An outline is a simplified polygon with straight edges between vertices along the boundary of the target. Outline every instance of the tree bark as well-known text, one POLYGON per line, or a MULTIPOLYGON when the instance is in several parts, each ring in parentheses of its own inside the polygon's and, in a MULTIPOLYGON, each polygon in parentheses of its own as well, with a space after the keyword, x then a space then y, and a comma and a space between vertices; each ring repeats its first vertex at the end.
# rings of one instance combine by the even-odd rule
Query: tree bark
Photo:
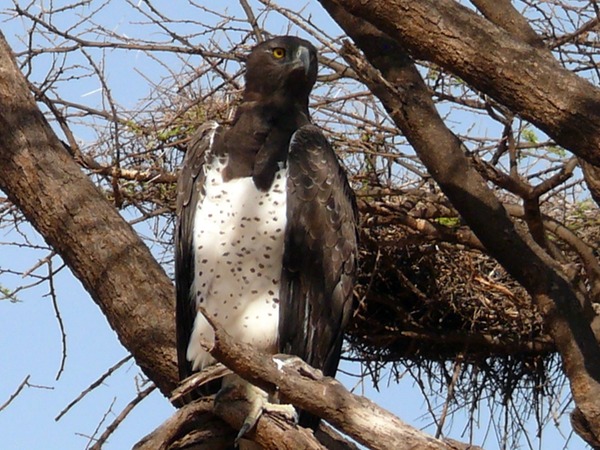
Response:
POLYGON ((600 90, 590 83, 565 69, 556 61, 537 49, 520 41, 454 0, 374 0, 367 2, 355 0, 334 0, 338 4, 355 16, 363 18, 401 44, 413 55, 436 63, 465 80, 472 86, 495 99, 540 128, 561 145, 592 164, 600 165, 600 90))
POLYGON ((5 40, 0 33, 0 187, 51 247, 56 250, 101 309, 122 343, 133 355, 136 361, 148 376, 166 395, 174 388, 177 378, 175 351, 174 292, 171 282, 143 242, 81 170, 53 132, 37 106, 5 40))

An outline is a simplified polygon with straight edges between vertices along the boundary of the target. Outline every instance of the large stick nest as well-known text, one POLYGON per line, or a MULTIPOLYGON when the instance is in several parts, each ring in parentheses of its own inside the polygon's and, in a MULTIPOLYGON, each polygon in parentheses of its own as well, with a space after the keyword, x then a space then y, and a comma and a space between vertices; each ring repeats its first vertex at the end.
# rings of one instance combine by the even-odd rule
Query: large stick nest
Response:
MULTIPOLYGON (((380 208, 377 217, 365 215, 361 235, 360 264, 356 294, 358 306, 349 334, 351 349, 360 359, 375 361, 427 360, 437 362, 452 361, 458 358, 476 365, 487 365, 490 357, 510 357, 522 360, 544 357, 554 352, 553 342, 545 333, 542 319, 525 290, 493 259, 480 250, 459 244, 433 240, 427 234, 385 218, 380 208)), ((456 224, 444 227, 459 228, 461 224, 456 224)))

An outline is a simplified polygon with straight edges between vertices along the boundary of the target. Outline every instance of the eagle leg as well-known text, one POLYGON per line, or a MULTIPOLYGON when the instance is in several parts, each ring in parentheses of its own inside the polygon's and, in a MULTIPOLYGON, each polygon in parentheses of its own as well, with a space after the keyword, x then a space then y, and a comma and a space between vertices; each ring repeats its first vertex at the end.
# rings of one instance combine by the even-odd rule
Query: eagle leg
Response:
POLYGON ((258 420, 264 412, 272 413, 282 417, 287 420, 293 423, 298 423, 298 414, 295 408, 290 404, 281 404, 269 402, 269 397, 267 393, 261 389, 249 383, 244 383, 245 396, 246 400, 250 402, 251 407, 243 423, 235 440, 236 445, 242 437, 256 425, 258 420))
POLYGON ((265 412, 271 413, 283 418, 283 419, 296 424, 298 423, 298 414, 295 408, 290 404, 285 404, 273 403, 268 400, 278 401, 276 398, 270 398, 269 394, 263 390, 243 380, 236 375, 228 375, 224 377, 222 387, 216 395, 214 400, 216 409, 223 407, 228 403, 241 399, 243 399, 250 404, 250 408, 238 433, 235 439, 236 446, 238 446, 240 440, 254 427, 261 416, 265 412))

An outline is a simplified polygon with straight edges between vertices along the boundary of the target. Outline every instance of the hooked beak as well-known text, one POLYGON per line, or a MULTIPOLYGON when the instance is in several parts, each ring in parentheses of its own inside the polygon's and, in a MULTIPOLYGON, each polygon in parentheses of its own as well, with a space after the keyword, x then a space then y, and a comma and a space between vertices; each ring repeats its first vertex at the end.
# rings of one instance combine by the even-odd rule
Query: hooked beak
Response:
POLYGON ((310 68, 310 53, 309 49, 303 46, 299 46, 295 55, 294 61, 294 65, 299 68, 302 67, 304 71, 305 76, 308 76, 310 68))

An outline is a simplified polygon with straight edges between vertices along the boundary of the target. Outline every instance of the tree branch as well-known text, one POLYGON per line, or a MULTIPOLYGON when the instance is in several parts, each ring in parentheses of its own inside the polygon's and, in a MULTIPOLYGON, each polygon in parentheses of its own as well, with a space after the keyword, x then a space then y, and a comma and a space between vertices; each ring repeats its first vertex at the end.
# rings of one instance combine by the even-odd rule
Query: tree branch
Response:
POLYGON ((171 282, 143 242, 80 169, 53 132, 37 106, 3 36, 0 33, 0 187, 50 245, 55 249, 102 310, 124 346, 130 350, 140 366, 165 394, 170 392, 175 385, 176 376, 173 307, 174 291, 171 282))
MULTIPOLYGON (((215 343, 210 352, 215 358, 248 381, 268 391, 278 391, 283 399, 308 412, 322 417, 344 433, 371 449, 444 449, 455 448, 444 442, 427 435, 405 423, 390 413, 364 397, 351 394, 336 380, 323 375, 299 359, 285 355, 273 356, 258 352, 249 345, 234 341, 222 328, 218 327, 215 330, 215 343)), ((258 422, 259 430, 263 419, 258 422)), ((293 448, 309 448, 307 447, 289 447, 293 448)), ((258 441, 261 445, 265 443, 258 441)))
POLYGON ((436 63, 463 79, 474 87, 495 99, 540 128, 561 145, 592 164, 600 165, 600 89, 562 67, 555 59, 549 57, 543 52, 514 38, 508 33, 453 0, 428 0, 416 2, 409 0, 376 0, 367 2, 355 0, 320 1, 325 6, 333 2, 356 16, 361 17, 404 46, 413 55, 436 63))

